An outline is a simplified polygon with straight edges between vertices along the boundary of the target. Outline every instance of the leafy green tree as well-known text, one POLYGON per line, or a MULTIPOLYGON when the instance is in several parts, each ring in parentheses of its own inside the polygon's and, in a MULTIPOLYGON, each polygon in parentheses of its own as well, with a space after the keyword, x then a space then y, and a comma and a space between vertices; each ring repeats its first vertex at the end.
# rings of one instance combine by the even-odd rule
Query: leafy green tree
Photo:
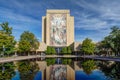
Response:
MULTIPOLYGON (((0 33, 0 55, 4 55, 4 56, 13 54, 14 52, 16 41, 14 40, 14 36, 12 34, 12 27, 7 26, 10 25, 6 22, 1 24, 0 25, 1 28, 0 33)), ((11 78, 15 75, 14 70, 14 64, 12 63, 3 63, 5 64, 0 64, 0 80, 11 80, 11 78)))
POLYGON ((19 42, 19 48, 20 52, 26 52, 30 51, 31 46, 29 42, 25 40, 23 40, 19 42))
POLYGON ((100 50, 97 45, 95 48, 95 53, 98 54, 100 53, 100 50))
POLYGON ((5 23, 0 24, 0 26, 2 30, 0 30, 0 55, 9 55, 14 53, 14 50, 16 42, 14 39, 14 36, 10 35, 12 34, 12 28, 8 26, 8 23, 7 22, 5 23))
POLYGON ((39 41, 38 40, 33 33, 32 33, 28 31, 24 31, 21 35, 20 37, 20 41, 23 41, 24 40, 29 42, 31 46, 31 48, 29 49, 34 50, 38 49, 39 45, 39 41))
POLYGON ((113 44, 111 41, 110 37, 109 36, 105 37, 103 41, 100 42, 99 46, 96 47, 99 47, 100 54, 108 55, 106 54, 108 54, 110 49, 111 49, 111 45, 109 44, 113 44))
POLYGON ((56 53, 55 48, 50 46, 47 46, 46 53, 47 55, 54 54, 56 53))
POLYGON ((68 50, 67 52, 67 47, 63 47, 61 51, 61 53, 66 54, 67 54, 68 50))
POLYGON ((95 49, 95 45, 96 44, 92 43, 92 40, 87 38, 83 41, 81 50, 85 53, 88 54, 93 54, 95 49))
POLYGON ((103 47, 106 51, 107 53, 109 49, 110 49, 114 52, 116 56, 120 53, 120 28, 119 28, 115 26, 114 25, 111 29, 111 31, 109 35, 105 37, 103 41, 101 41, 102 48, 103 47))
POLYGON ((14 68, 14 64, 12 63, 3 63, 5 64, 0 64, 0 80, 11 80, 12 77, 15 76, 14 68))
POLYGON ((7 26, 10 24, 7 22, 1 24, 0 25, 2 27, 2 31, 1 29, 0 31, 10 36, 12 33, 12 27, 7 26))
POLYGON ((117 56, 118 55, 120 54, 120 28, 119 28, 115 26, 114 26, 110 29, 112 30, 109 36, 112 41, 110 41, 114 44, 111 44, 110 43, 111 47, 117 56))
POLYGON ((36 73, 38 72, 39 68, 37 63, 28 61, 21 61, 17 63, 18 67, 18 71, 20 72, 20 76, 21 80, 33 80, 36 73))
POLYGON ((67 53, 70 54, 72 53, 70 46, 68 46, 67 49, 67 53))
POLYGON ((49 54, 47 55, 51 54, 51 50, 50 46, 47 46, 46 54, 49 54))
POLYGON ((55 48, 51 47, 51 53, 54 54, 56 53, 55 48))
POLYGON ((70 47, 69 45, 68 47, 64 47, 62 48, 61 53, 66 54, 71 54, 72 52, 71 48, 70 47))
POLYGON ((37 39, 34 34, 28 31, 24 31, 21 35, 20 37, 19 46, 20 47, 18 47, 20 52, 28 52, 28 54, 30 50, 31 52, 33 49, 33 51, 37 49, 39 47, 39 43, 37 39))
POLYGON ((106 51, 104 44, 103 46, 103 42, 98 42, 97 44, 96 42, 95 50, 95 54, 99 55, 104 54, 105 56, 105 49, 106 51))

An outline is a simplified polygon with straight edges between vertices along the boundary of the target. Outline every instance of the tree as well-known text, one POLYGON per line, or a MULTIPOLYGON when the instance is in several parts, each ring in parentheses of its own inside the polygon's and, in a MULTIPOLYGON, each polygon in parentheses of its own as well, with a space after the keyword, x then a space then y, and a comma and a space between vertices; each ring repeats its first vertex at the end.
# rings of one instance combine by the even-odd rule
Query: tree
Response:
POLYGON ((51 47, 51 53, 54 54, 56 53, 55 48, 51 47))
POLYGON ((55 54, 56 52, 54 47, 48 46, 47 47, 46 54, 50 55, 51 54, 55 54))
POLYGON ((67 49, 67 53, 70 54, 72 53, 70 46, 68 46, 67 49))
MULTIPOLYGON (((0 24, 1 29, 0 32, 0 55, 6 55, 4 56, 9 55, 15 52, 14 51, 14 50, 16 42, 14 39, 14 36, 10 35, 12 34, 12 27, 7 26, 9 25, 8 22, 7 22, 0 24)), ((0 80, 11 80, 11 78, 15 75, 14 70, 14 64, 12 63, 3 63, 5 64, 0 64, 0 80)))
POLYGON ((110 36, 106 36, 108 37, 105 37, 103 41, 101 41, 99 47, 100 53, 105 54, 103 55, 108 55, 109 54, 109 50, 112 49, 111 47, 111 43, 112 45, 113 43, 111 39, 110 36))
POLYGON ((120 53, 120 28, 119 28, 115 26, 114 25, 111 29, 111 31, 109 35, 105 37, 103 41, 100 42, 103 44, 101 44, 106 51, 108 52, 109 48, 110 49, 114 52, 116 56, 120 53))
POLYGON ((63 47, 61 51, 61 53, 66 54, 71 54, 72 52, 70 46, 66 47, 63 47))
POLYGON ((20 37, 19 46, 19 51, 22 52, 28 52, 32 50, 36 50, 39 46, 39 43, 37 39, 34 34, 28 31, 24 31, 21 35, 20 37))
POLYGON ((30 43, 31 47, 30 50, 34 50, 38 49, 39 45, 39 41, 38 40, 33 33, 32 33, 28 31, 24 31, 21 35, 20 37, 20 41, 23 41, 24 40, 30 43))
POLYGON ((9 55, 15 52, 14 51, 14 50, 16 42, 14 39, 14 36, 10 35, 12 34, 12 28, 8 26, 8 23, 7 22, 5 23, 0 24, 0 25, 2 29, 1 31, 0 29, 0 54, 3 55, 9 55))
POLYGON ((8 35, 10 36, 12 33, 12 27, 7 26, 10 24, 7 22, 1 24, 0 25, 2 28, 1 32, 3 32, 8 35))
POLYGON ((109 37, 110 35, 111 41, 113 44, 109 44, 111 45, 111 47, 117 56, 118 55, 120 54, 120 28, 116 27, 118 26, 114 26, 111 28, 112 32, 111 30, 109 37))
POLYGON ((67 47, 63 47, 61 51, 61 53, 66 54, 67 54, 68 50, 67 52, 67 47))
POLYGON ((46 54, 49 54, 47 55, 51 54, 51 50, 50 46, 47 46, 46 54))
POLYGON ((29 42, 25 40, 23 40, 19 42, 19 47, 18 47, 20 52, 26 52, 30 51, 31 46, 29 42))
POLYGON ((92 43, 92 40, 87 38, 83 41, 81 50, 85 53, 88 54, 93 54, 95 49, 95 45, 96 44, 92 43))

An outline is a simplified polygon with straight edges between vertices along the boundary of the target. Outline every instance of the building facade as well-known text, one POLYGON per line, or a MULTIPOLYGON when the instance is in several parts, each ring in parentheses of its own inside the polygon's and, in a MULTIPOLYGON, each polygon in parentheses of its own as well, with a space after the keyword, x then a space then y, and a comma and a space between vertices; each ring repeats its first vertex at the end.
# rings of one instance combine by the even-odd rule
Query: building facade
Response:
POLYGON ((70 15, 70 11, 68 10, 47 10, 46 12, 46 16, 43 16, 42 19, 42 42, 40 42, 40 45, 38 50, 36 51, 40 51, 44 52, 46 50, 47 46, 51 46, 56 48, 58 51, 59 53, 60 49, 60 48, 64 47, 69 46, 71 47, 73 51, 79 51, 79 49, 78 49, 80 45, 81 44, 77 42, 77 44, 74 40, 74 17, 70 15))
POLYGON ((74 17, 72 16, 70 16, 70 11, 68 10, 47 10, 46 16, 43 16, 42 19, 42 42, 43 42, 48 46, 58 47, 69 46, 74 43, 74 17))

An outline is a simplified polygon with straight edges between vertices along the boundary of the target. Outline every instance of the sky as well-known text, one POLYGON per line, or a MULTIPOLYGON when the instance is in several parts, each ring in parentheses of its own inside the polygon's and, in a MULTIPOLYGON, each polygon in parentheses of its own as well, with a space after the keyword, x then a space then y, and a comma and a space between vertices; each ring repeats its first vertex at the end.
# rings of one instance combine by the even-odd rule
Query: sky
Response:
POLYGON ((111 30, 109 29, 113 26, 117 26, 120 27, 120 0, 0 0, 0 23, 7 22, 9 22, 9 26, 13 28, 13 35, 14 35, 16 40, 18 41, 20 38, 21 33, 22 33, 25 31, 29 31, 35 34, 35 35, 39 40, 40 42, 42 39, 42 16, 45 16, 46 14, 46 10, 49 9, 69 9, 70 11, 70 15, 73 16, 74 16, 74 20, 75 36, 75 41, 80 42, 82 42, 85 38, 89 38, 96 42, 103 40, 105 36, 107 36, 110 32, 111 30))

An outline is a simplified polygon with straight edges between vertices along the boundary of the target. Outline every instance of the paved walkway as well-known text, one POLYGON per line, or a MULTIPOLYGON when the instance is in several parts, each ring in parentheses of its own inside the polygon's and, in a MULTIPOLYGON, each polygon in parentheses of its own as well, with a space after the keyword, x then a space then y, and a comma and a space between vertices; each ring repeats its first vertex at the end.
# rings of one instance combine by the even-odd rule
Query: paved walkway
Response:
POLYGON ((43 56, 39 55, 30 55, 28 56, 22 56, 10 57, 4 58, 0 58, 0 63, 3 63, 15 61, 25 60, 39 58, 85 58, 98 60, 102 60, 113 61, 120 62, 120 58, 104 57, 96 56, 86 56, 72 55, 47 55, 43 56))
POLYGON ((98 60, 109 61, 113 61, 120 62, 120 58, 109 57, 105 57, 95 56, 83 56, 81 57, 86 58, 98 60))

